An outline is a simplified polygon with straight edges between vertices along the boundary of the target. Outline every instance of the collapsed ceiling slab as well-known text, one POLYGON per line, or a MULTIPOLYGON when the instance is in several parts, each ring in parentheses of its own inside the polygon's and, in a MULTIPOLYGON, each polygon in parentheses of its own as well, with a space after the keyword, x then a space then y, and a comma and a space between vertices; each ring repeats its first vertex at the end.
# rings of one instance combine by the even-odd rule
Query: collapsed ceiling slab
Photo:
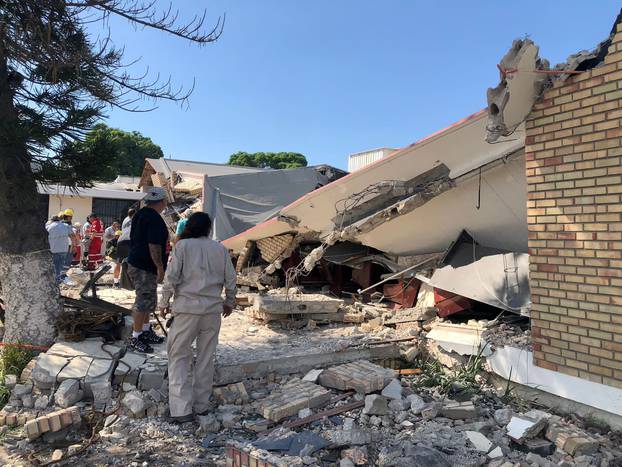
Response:
MULTIPOLYGON (((519 126, 511 139, 490 144, 485 141, 488 112, 483 110, 466 118, 455 124, 368 166, 314 191, 302 197, 280 211, 277 217, 222 242, 231 250, 239 253, 248 240, 255 240, 292 231, 301 232, 317 232, 321 238, 327 238, 335 233, 340 203, 383 181, 409 182, 442 166, 446 167, 444 181, 455 186, 445 186, 423 204, 393 216, 385 216, 385 221, 364 232, 355 234, 349 239, 395 255, 418 254, 444 250, 465 227, 496 243, 519 252, 527 249, 526 215, 526 188, 524 170, 524 157, 516 152, 524 147, 524 126, 519 126), (504 161, 498 167, 486 169, 479 178, 474 172, 494 161, 504 161), (430 216, 429 206, 433 206, 435 214, 430 216), (515 154, 511 160, 505 160, 510 154, 515 154)), ((394 198, 388 197, 386 205, 377 207, 379 212, 394 204, 394 198)), ((361 200, 372 206, 371 197, 361 200)), ((375 215, 366 210, 359 213, 375 215)), ((401 197, 397 203, 405 203, 401 197)))

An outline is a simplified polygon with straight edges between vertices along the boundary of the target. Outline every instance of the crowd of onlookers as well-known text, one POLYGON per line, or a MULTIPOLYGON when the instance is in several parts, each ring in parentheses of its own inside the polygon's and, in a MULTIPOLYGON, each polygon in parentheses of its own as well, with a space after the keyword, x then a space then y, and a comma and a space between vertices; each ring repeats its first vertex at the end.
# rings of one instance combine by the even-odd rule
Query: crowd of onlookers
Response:
POLYGON ((54 270, 57 283, 73 284, 67 275, 67 270, 73 265, 77 265, 88 271, 93 271, 101 265, 107 256, 115 261, 114 278, 114 285, 118 287, 122 260, 128 256, 131 226, 131 220, 136 210, 129 208, 127 216, 122 222, 115 220, 106 229, 104 223, 98 215, 94 213, 88 215, 84 224, 73 222, 74 214, 73 209, 66 209, 50 219, 46 224, 50 248, 53 258, 54 270))

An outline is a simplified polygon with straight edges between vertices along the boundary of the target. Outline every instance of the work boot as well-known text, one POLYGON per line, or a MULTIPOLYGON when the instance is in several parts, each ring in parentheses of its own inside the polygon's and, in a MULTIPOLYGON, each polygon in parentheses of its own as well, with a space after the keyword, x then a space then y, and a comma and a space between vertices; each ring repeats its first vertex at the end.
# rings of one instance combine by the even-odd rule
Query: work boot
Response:
POLYGON ((156 334, 154 330, 150 327, 149 330, 145 331, 142 332, 139 337, 142 341, 148 344, 160 344, 164 342, 165 338, 156 334))
POLYGON ((182 424, 192 422, 194 421, 194 417, 193 414, 191 414, 183 416, 174 417, 169 414, 167 418, 169 422, 177 424, 182 424))
MULTIPOLYGON (((149 344, 149 343, 143 340, 139 337, 129 337, 127 345, 127 350, 136 352, 141 353, 153 353, 153 348, 149 344)), ((142 332, 141 337, 143 333, 142 332)))

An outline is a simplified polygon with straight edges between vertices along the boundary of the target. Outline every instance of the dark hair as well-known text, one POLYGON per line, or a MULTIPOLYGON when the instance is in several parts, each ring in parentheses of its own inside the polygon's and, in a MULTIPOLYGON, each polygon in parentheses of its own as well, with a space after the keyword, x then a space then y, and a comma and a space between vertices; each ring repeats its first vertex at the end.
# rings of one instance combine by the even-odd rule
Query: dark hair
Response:
POLYGON ((127 213, 127 216, 131 217, 130 218, 134 216, 136 212, 137 211, 133 208, 130 208, 127 213))
POLYGON ((210 234, 212 222, 208 214, 202 212, 198 212, 191 215, 188 219, 183 231, 179 236, 179 240, 194 238, 206 237, 210 234))

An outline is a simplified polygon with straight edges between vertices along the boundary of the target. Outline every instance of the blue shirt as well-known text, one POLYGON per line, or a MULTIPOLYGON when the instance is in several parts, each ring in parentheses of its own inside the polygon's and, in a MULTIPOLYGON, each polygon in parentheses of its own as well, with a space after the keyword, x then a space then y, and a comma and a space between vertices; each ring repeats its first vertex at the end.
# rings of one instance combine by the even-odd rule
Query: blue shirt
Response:
POLYGON ((182 218, 184 219, 179 220, 177 225, 176 232, 176 236, 180 236, 183 231, 186 225, 188 220, 187 218, 182 218))

